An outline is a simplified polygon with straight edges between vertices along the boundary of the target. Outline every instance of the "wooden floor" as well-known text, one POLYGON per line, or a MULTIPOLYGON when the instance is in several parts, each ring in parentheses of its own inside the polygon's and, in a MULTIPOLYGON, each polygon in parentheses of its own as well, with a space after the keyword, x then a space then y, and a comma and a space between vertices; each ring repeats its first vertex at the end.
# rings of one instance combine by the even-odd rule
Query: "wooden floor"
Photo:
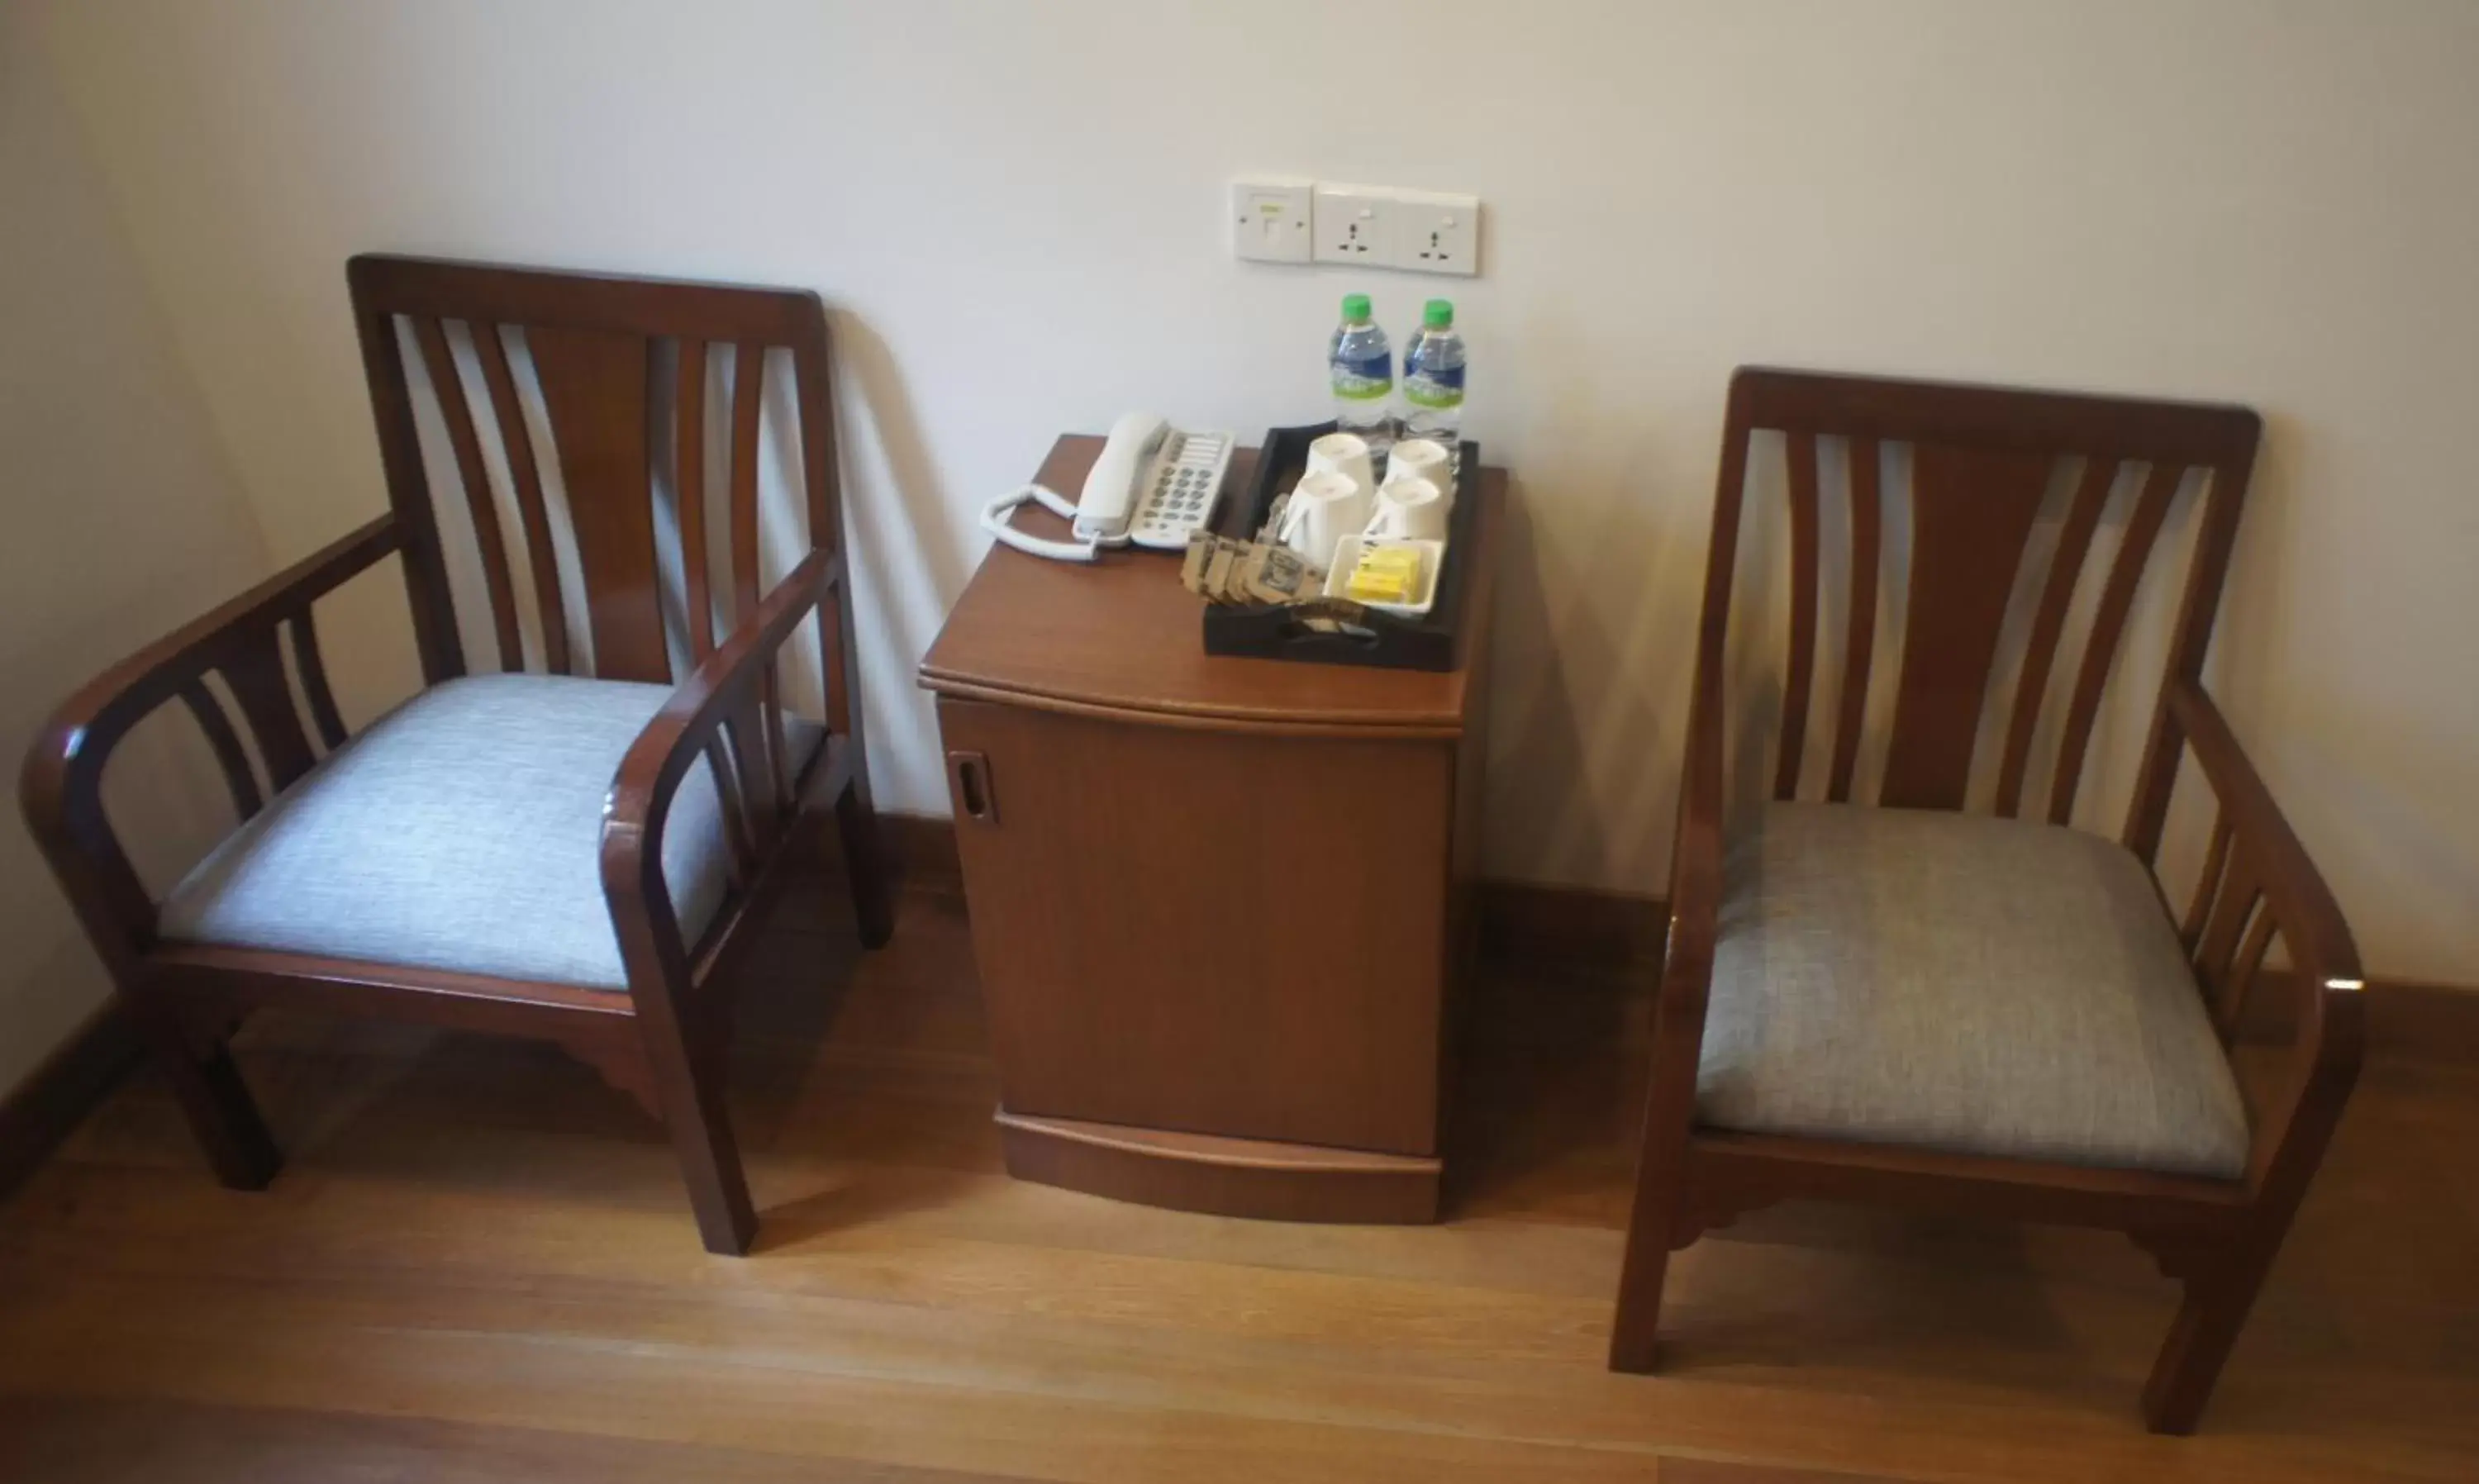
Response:
POLYGON ((1758 1484, 1827 1476, 2044 1479, 2479 1479, 2479 1079, 2403 1063, 2372 1068, 2197 1439, 2159 1440, 2139 1430, 2135 1392, 2174 1299, 2140 1252, 2106 1235, 1994 1229, 1826 1208, 1777 1208, 1688 1250, 1673 1267, 1671 1371, 1641 1379, 1603 1370, 1646 1013, 1640 989, 1577 972, 1493 970, 1473 1008, 1456 1116, 1460 1162, 1453 1219, 1434 1229, 1313 1228, 1158 1212, 1011 1182, 998 1168, 991 1074, 960 903, 930 889, 906 894, 895 947, 862 958, 823 883, 801 883, 767 938, 739 1050, 737 1113, 766 1225, 760 1254, 741 1262, 703 1255, 660 1135, 624 1099, 553 1051, 482 1038, 282 1022, 253 1027, 243 1056, 292 1164, 268 1193, 215 1188, 156 1085, 135 1079, 0 1214, 0 1478, 55 1480, 779 1480, 1406 1481, 1613 1480, 1758 1484))

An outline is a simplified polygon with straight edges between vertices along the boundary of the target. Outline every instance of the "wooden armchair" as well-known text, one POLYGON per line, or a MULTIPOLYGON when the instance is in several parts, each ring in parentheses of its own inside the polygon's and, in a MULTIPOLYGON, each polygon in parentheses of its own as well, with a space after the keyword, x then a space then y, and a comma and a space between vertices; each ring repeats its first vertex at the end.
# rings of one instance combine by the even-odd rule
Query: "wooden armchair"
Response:
MULTIPOLYGON (((1611 1352, 1614 1369, 1650 1371, 1668 1256, 1741 1212, 1789 1197, 1891 1202, 2125 1231, 2185 1285, 2185 1299, 2143 1396, 2154 1430, 2191 1431, 2339 1116, 2362 1054, 2361 971, 2341 912, 2199 680, 2260 433, 2249 410, 1743 369, 1731 384, 1701 616, 1644 1139, 1611 1352), (1725 657, 1751 448, 1760 432, 1779 434, 1786 473, 1791 594, 1781 707, 1767 795, 1725 832, 1725 657), (2193 547, 2120 845, 2067 827, 2121 636, 2183 481, 2197 485, 2193 547), (1861 761, 1892 480, 1905 452, 1909 476, 1907 614, 1873 803, 1861 761), (1818 656, 1826 502, 1839 497, 1851 560, 1829 752, 1805 750, 1818 656), (2217 810, 2183 923, 2155 873, 2184 753, 2217 810), (2225 1055, 2251 989, 2276 986, 2296 1000, 2295 1031, 2249 1108, 2225 1055), (2077 603, 2107 508, 2123 521, 2105 576, 2077 603), (1992 674, 2005 632, 2021 635, 2010 698, 1998 711, 1992 674), (2031 540, 2045 502, 2061 513, 2051 556, 2031 540), (2070 613, 2086 614, 2079 660, 2058 668, 2070 613), (2053 760, 2045 799, 2026 789, 2035 755, 2053 760), (2288 975, 2260 974, 2274 938, 2287 946, 2288 975)), ((1762 758, 1763 727, 1740 740, 1741 757, 1762 758)))
POLYGON ((106 673, 64 703, 25 759, 21 802, 39 841, 221 1181, 239 1190, 264 1187, 280 1158, 224 1046, 242 1017, 270 1004, 538 1037, 576 1054, 669 1126, 706 1248, 743 1253, 756 1225, 722 1093, 730 970, 802 821, 832 802, 864 942, 882 944, 891 932, 859 727, 850 591, 841 548, 825 315, 816 294, 364 256, 347 272, 390 496, 390 512, 106 673), (143 716, 176 700, 194 717, 220 764, 243 825, 159 903, 143 887, 107 820, 99 788, 112 750, 143 716), (313 619, 314 601, 391 553, 401 559, 425 689, 349 739, 330 692, 313 619), (406 360, 421 361, 472 527, 500 674, 468 677, 406 360), (788 576, 760 593, 759 460, 769 346, 788 347, 808 533, 788 576), (708 540, 707 385, 729 363, 728 543, 708 540), (781 668, 814 613, 825 725, 785 712, 781 668), (477 374, 494 419, 506 497, 497 496, 470 400, 477 374), (552 448, 538 448, 521 380, 529 369, 552 448), (551 519, 564 513, 575 576, 564 574, 551 519), (668 566, 655 531, 668 519, 678 559, 668 566), (520 610, 520 576, 536 618, 529 634, 520 610))

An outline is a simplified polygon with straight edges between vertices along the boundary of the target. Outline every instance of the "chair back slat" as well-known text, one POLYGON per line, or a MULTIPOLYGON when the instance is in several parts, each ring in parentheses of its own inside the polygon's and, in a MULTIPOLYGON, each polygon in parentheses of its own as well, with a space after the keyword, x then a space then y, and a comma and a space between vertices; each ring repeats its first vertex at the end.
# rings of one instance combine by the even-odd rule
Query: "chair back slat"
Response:
POLYGON ((701 661, 713 651, 713 608, 705 514, 705 395, 709 357, 704 340, 682 339, 677 351, 676 391, 675 480, 684 573, 684 618, 692 662, 701 661))
POLYGON ((1816 436, 1807 430, 1791 430, 1785 437, 1792 559, 1791 624, 1775 792, 1782 800, 1797 796, 1814 668, 1820 596, 1818 455, 1816 436))
POLYGON ((2109 674, 2145 569, 2164 525, 2184 470, 2171 463, 2153 464, 2125 531, 2099 603, 2066 717, 2053 781, 2049 817, 2053 823, 2068 823, 2083 770, 2085 753, 2109 674))
POLYGON ((1875 439, 1861 437, 1849 441, 1849 479, 1852 555, 1843 675, 1827 787, 1828 802, 1849 802, 1863 730, 1877 624, 1878 587, 1882 560, 1881 448, 1875 439))
POLYGON ((441 319, 423 318, 414 320, 414 330, 429 380, 445 422, 485 575, 490 609, 503 670, 523 669, 523 654, 504 540, 465 389, 441 319))
POLYGON ((1913 540, 1906 631, 1879 803, 1886 806, 1953 809, 1963 804, 1979 724, 2004 616, 2049 475, 2049 460, 2018 451, 1921 443, 1913 448, 1913 540))
POLYGON ((759 480, 759 447, 765 359, 763 346, 746 343, 739 345, 734 365, 729 473, 730 560, 734 583, 733 624, 746 623, 756 610, 759 590, 757 493, 759 480))
POLYGON ((525 335, 557 447, 585 590, 586 614, 596 674, 599 678, 661 682, 671 678, 660 600, 650 467, 648 463, 650 342, 624 332, 532 326, 525 335))
POLYGON ((2012 712, 2006 733, 1995 806, 2000 816, 2017 814, 2033 741, 2071 601, 2119 467, 2113 460, 2086 459, 2051 562, 2043 593, 2027 642, 2012 712))
POLYGON ((478 353, 518 506, 535 598, 546 669, 552 674, 573 674, 561 591, 547 505, 539 470, 500 326, 476 320, 469 327, 478 353))

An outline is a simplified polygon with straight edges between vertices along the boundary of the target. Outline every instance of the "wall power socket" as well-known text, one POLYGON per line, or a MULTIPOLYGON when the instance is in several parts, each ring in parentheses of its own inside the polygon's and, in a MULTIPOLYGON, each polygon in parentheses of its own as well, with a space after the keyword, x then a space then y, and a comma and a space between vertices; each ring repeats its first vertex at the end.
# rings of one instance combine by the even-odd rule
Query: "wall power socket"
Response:
POLYGON ((1286 177, 1258 177, 1233 183, 1230 199, 1235 256, 1258 261, 1324 263, 1466 276, 1477 273, 1480 200, 1468 194, 1302 181, 1286 177))

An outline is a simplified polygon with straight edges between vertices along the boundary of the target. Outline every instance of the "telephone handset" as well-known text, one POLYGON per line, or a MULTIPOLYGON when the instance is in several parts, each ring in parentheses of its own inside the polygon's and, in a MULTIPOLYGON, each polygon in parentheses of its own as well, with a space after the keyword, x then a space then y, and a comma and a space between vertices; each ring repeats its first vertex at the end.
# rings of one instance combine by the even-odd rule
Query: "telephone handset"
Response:
POLYGON ((1210 525, 1236 440, 1231 434, 1183 432, 1153 414, 1130 413, 1117 420, 1074 505, 1044 486, 1031 483, 992 502, 984 512, 982 525, 1001 541, 1030 553, 1061 560, 1093 561, 1101 548, 1134 544, 1164 550, 1184 550, 1190 531, 1210 525), (1071 522, 1074 540, 1047 540, 1014 529, 1009 518, 1014 507, 1034 500, 1071 522))

